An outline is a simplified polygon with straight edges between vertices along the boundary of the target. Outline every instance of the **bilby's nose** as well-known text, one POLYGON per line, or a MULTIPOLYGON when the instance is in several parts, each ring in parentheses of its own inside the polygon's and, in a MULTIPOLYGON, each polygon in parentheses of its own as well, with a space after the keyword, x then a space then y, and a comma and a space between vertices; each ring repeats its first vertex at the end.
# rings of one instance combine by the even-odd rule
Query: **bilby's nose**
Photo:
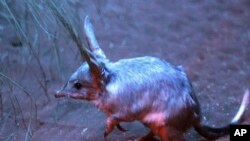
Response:
POLYGON ((58 92, 57 90, 54 96, 55 96, 55 98, 65 97, 65 94, 62 93, 60 89, 58 92))
POLYGON ((55 96, 54 94, 55 98, 65 97, 67 95, 63 92, 67 85, 67 82, 60 90, 56 91, 55 96))

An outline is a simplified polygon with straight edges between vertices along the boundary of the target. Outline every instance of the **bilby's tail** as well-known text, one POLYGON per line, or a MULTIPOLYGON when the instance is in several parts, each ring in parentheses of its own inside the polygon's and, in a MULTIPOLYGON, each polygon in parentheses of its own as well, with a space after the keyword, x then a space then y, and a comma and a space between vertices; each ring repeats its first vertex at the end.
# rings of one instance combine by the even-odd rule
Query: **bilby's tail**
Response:
POLYGON ((249 101, 249 92, 247 89, 244 94, 242 102, 240 107, 237 113, 231 121, 229 125, 223 126, 225 127, 215 128, 204 125, 200 123, 194 125, 195 130, 201 135, 207 139, 212 140, 214 140, 226 135, 229 134, 229 130, 230 124, 237 124, 241 123, 243 120, 244 114, 248 105, 249 101))

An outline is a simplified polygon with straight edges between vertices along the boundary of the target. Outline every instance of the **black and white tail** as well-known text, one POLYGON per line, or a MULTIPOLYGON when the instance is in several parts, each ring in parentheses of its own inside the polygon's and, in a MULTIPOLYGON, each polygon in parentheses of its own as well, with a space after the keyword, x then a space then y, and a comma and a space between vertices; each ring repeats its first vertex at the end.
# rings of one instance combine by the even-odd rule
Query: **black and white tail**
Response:
POLYGON ((195 125, 194 126, 195 130, 201 135, 207 139, 212 140, 214 140, 226 135, 230 133, 229 132, 230 124, 233 124, 238 124, 242 122, 244 117, 244 114, 249 103, 249 92, 247 89, 244 94, 242 102, 240 107, 237 113, 231 121, 230 123, 229 125, 223 126, 225 127, 215 128, 204 125, 200 123, 198 123, 195 125))

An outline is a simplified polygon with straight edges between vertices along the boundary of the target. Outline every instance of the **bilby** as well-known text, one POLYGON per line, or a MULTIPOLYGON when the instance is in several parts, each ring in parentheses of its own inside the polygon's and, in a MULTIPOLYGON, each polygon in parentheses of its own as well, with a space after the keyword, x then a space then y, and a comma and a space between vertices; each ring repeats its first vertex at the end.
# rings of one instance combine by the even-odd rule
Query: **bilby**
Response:
POLYGON ((201 119, 200 107, 196 97, 191 83, 186 74, 181 67, 175 66, 161 59, 153 57, 142 57, 127 59, 123 59, 116 62, 111 62, 106 56, 99 46, 94 33, 93 27, 88 17, 86 17, 84 24, 84 31, 86 39, 86 44, 88 48, 85 49, 87 55, 85 57, 86 61, 75 71, 63 88, 56 93, 55 97, 69 97, 75 99, 87 100, 94 104, 107 115, 106 126, 104 137, 106 141, 108 134, 112 132, 115 127, 122 131, 126 131, 120 124, 120 122, 129 122, 137 120, 141 122, 150 129, 150 133, 138 140, 150 139, 157 135, 162 141, 184 141, 185 139, 183 135, 189 128, 193 127, 203 137, 210 140, 214 140, 228 134, 230 124, 239 124, 244 116, 249 100, 249 91, 246 90, 240 107, 237 113, 231 122, 231 123, 223 127, 215 128, 202 124, 201 119))

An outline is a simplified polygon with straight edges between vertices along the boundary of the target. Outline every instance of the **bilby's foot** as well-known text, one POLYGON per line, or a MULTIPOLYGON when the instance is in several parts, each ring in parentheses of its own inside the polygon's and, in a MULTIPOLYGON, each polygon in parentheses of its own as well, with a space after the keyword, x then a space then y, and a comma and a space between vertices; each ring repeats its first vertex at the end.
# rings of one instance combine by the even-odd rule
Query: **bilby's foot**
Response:
POLYGON ((122 131, 120 132, 124 132, 128 131, 128 130, 124 128, 118 123, 116 126, 118 130, 122 131))
POLYGON ((140 138, 134 141, 161 141, 159 140, 156 138, 155 139, 153 132, 149 132, 147 135, 140 138))

